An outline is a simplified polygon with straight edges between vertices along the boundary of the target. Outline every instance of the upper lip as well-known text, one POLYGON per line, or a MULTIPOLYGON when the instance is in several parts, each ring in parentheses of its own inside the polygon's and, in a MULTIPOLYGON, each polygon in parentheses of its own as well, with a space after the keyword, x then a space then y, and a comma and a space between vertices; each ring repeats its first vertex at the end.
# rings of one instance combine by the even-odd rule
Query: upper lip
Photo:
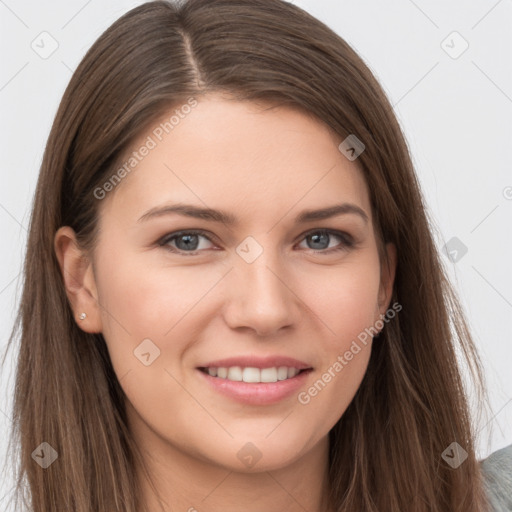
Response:
POLYGON ((240 356, 221 359, 209 362, 199 366, 199 368, 222 367, 233 367, 237 366, 242 367, 265 368, 278 367, 283 366, 296 368, 300 370, 305 369, 311 369, 312 366, 302 361, 290 357, 277 355, 264 357, 254 356, 240 356))

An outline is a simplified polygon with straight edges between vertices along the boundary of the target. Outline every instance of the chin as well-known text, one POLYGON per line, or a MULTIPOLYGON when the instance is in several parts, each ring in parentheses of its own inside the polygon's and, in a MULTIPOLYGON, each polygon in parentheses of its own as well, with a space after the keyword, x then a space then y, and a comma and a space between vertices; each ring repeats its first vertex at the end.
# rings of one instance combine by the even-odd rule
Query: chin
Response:
POLYGON ((287 432, 272 432, 271 428, 267 433, 252 436, 246 433, 242 438, 238 437, 229 441, 229 446, 225 446, 220 453, 212 454, 212 461, 232 471, 243 473, 255 473, 282 469, 292 464, 314 446, 315 442, 304 439, 294 439, 294 434, 287 432))

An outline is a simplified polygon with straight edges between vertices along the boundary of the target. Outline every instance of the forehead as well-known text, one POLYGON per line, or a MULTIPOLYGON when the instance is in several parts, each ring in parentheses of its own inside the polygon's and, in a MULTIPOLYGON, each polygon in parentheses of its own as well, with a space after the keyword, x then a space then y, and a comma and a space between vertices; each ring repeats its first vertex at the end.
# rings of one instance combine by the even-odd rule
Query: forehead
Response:
POLYGON ((113 191, 108 194, 102 205, 108 210, 121 213, 134 221, 148 209, 165 202, 185 202, 213 208, 218 207, 249 219, 267 219, 270 223, 289 211, 320 207, 348 201, 359 204, 370 215, 370 205, 364 176, 356 161, 349 161, 337 148, 342 140, 320 121, 296 109, 238 101, 217 95, 199 98, 193 108, 180 111, 179 106, 164 113, 134 142, 125 156, 124 161, 132 160, 133 166, 113 191), (151 149, 142 151, 144 146, 151 149))

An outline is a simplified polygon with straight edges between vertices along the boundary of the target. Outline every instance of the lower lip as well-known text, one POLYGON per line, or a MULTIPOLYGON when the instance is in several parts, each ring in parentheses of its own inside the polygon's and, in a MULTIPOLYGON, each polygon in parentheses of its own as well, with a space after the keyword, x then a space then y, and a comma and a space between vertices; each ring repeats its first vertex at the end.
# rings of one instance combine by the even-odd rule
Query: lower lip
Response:
POLYGON ((304 384, 309 374, 313 370, 309 369, 298 374, 294 377, 280 381, 268 383, 248 383, 241 381, 233 381, 223 378, 214 377, 198 369, 196 371, 218 392, 235 400, 244 404, 259 405, 264 405, 276 403, 287 398, 297 392, 304 384))

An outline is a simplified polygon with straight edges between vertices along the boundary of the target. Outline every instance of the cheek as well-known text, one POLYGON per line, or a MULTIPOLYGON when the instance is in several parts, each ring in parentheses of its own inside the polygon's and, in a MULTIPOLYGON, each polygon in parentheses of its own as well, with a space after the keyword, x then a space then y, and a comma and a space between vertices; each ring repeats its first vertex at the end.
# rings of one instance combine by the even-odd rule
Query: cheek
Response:
POLYGON ((309 305, 320 319, 318 323, 324 335, 315 340, 323 350, 322 365, 317 372, 317 378, 306 388, 302 390, 298 400, 311 417, 320 418, 325 425, 334 426, 347 408, 355 395, 365 375, 371 353, 372 339, 370 328, 374 325, 378 313, 376 313, 380 278, 378 259, 372 253, 359 257, 357 262, 338 269, 314 276, 315 287, 310 287, 313 293, 309 293, 309 305))
POLYGON ((378 314, 378 298, 380 275, 378 260, 372 253, 365 254, 361 253, 356 258, 337 268, 320 269, 310 275, 303 285, 301 296, 306 304, 314 311, 326 335, 325 340, 331 340, 330 349, 341 350, 367 328, 373 325, 378 314))
POLYGON ((108 255, 123 253, 105 250, 98 260, 97 280, 103 327, 103 333, 114 369, 128 400, 145 420, 156 428, 158 418, 154 413, 163 414, 166 404, 180 404, 191 409, 182 422, 189 422, 188 418, 197 418, 198 411, 187 402, 187 397, 179 383, 184 382, 181 369, 182 355, 191 339, 195 339, 194 329, 198 327, 190 321, 201 305, 200 299, 219 278, 211 275, 202 281, 193 279, 193 269, 183 272, 177 268, 148 265, 143 254, 114 258, 108 255))
MULTIPOLYGON (((112 342, 130 339, 132 344, 138 344, 145 338, 153 339, 165 350, 177 351, 176 338, 183 339, 182 332, 186 326, 188 338, 194 335, 193 330, 201 328, 201 317, 206 323, 222 304, 222 297, 218 296, 225 283, 221 282, 226 269, 217 267, 208 269, 200 265, 180 266, 164 265, 165 260, 158 258, 158 264, 144 253, 135 254, 127 249, 114 251, 106 247, 100 255, 97 274, 98 288, 105 338, 112 342), (112 254, 121 254, 115 259, 112 254), (167 346, 172 338, 174 343, 167 346)), ((380 276, 378 258, 372 251, 366 250, 350 255, 339 265, 315 265, 309 261, 306 268, 294 268, 287 277, 288 284, 303 304, 304 312, 324 333, 324 340, 329 340, 336 349, 357 336, 374 322, 380 276)))
POLYGON ((298 396, 299 407, 303 407, 303 413, 309 418, 315 418, 318 429, 330 430, 339 420, 348 408, 361 384, 367 369, 371 351, 371 340, 365 344, 358 342, 351 344, 349 350, 340 350, 338 354, 334 354, 323 367, 319 370, 317 378, 311 382, 309 386, 301 390, 298 396), (350 358, 347 358, 348 353, 350 358))
POLYGON ((201 324, 207 321, 210 301, 215 295, 214 287, 219 281, 223 274, 222 270, 211 271, 201 270, 199 266, 182 267, 166 265, 164 258, 158 258, 158 263, 152 263, 153 258, 149 258, 145 253, 136 254, 128 250, 119 258, 112 258, 112 254, 123 254, 120 250, 115 252, 105 249, 98 259, 97 281, 103 326, 103 335, 109 347, 112 360, 123 361, 123 367, 132 364, 133 352, 148 337, 160 351, 159 359, 154 362, 165 367, 176 366, 179 361, 180 354, 201 329, 201 324))

